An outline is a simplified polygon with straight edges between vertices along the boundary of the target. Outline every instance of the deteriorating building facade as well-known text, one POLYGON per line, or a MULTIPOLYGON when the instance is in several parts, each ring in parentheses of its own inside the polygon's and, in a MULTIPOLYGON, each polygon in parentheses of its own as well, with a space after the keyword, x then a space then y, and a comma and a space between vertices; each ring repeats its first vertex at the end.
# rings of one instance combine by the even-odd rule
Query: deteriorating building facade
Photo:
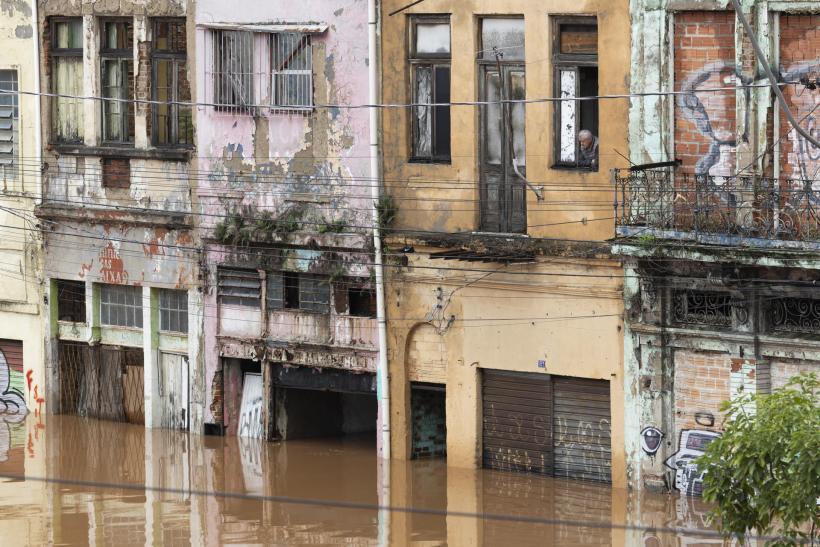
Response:
POLYGON ((43 353, 43 330, 39 316, 42 307, 41 242, 33 210, 40 195, 39 172, 36 165, 39 124, 36 96, 19 92, 35 89, 36 73, 34 69, 35 49, 33 12, 31 2, 3 3, 0 9, 0 101, 0 235, 0 313, 0 412, 6 411, 22 419, 27 410, 43 412, 45 408, 43 353))
POLYGON ((42 227, 45 251, 47 350, 47 391, 55 412, 184 429, 201 430, 203 401, 196 371, 200 348, 201 310, 198 272, 200 256, 195 245, 189 187, 189 163, 194 144, 193 109, 183 104, 192 98, 191 52, 185 3, 172 0, 109 3, 47 0, 39 2, 40 68, 42 88, 49 93, 42 98, 43 200, 37 211, 42 227))
POLYGON ((395 212, 388 239, 386 299, 391 388, 393 456, 401 458, 446 454, 450 464, 624 483, 621 266, 607 251, 613 225, 610 212, 595 204, 611 202, 608 171, 618 163, 613 149, 626 151, 627 103, 582 98, 626 92, 629 55, 629 19, 626 4, 595 1, 561 2, 430 0, 407 7, 407 1, 389 0, 382 3, 383 103, 420 105, 382 112, 384 181, 395 212), (582 129, 593 134, 588 145, 578 143, 582 129))
POLYGON ((204 241, 204 359, 207 400, 205 411, 206 431, 270 439, 376 431, 375 371, 378 353, 371 251, 371 185, 376 182, 368 164, 368 110, 338 107, 368 102, 367 1, 360 0, 230 4, 208 0, 196 3, 197 85, 198 101, 207 105, 197 109, 197 209, 204 241))
POLYGON ((625 345, 626 443, 630 485, 671 488, 697 495, 702 488, 702 472, 691 462, 723 429, 720 402, 747 393, 768 393, 801 371, 819 370, 820 296, 818 292, 820 233, 817 217, 817 177, 820 170, 820 149, 792 127, 784 114, 786 107, 815 138, 816 81, 820 74, 820 38, 818 31, 820 5, 797 2, 756 1, 745 7, 755 38, 745 32, 742 18, 723 2, 679 2, 671 0, 659 3, 633 2, 633 92, 674 92, 678 94, 635 99, 630 112, 630 156, 635 164, 670 162, 668 167, 614 171, 618 243, 617 252, 625 258, 625 345), (779 106, 753 50, 753 38, 760 44, 783 90, 786 105, 779 106))

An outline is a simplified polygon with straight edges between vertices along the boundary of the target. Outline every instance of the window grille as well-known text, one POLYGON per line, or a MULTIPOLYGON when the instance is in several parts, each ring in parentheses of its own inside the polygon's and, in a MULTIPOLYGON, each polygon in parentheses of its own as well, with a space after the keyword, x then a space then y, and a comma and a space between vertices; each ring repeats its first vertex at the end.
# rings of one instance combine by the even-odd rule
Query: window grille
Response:
POLYGON ((218 270, 218 295, 220 304, 231 306, 239 306, 244 307, 259 308, 261 303, 261 281, 258 272, 253 270, 231 269, 222 268, 218 270))
POLYGON ((184 333, 188 333, 188 307, 187 292, 183 290, 179 290, 161 289, 159 296, 160 324, 160 330, 173 332, 184 333))
POLYGON ((209 31, 212 54, 212 70, 210 74, 213 90, 213 102, 218 110, 235 114, 253 114, 254 94, 254 33, 247 31, 213 29, 209 31))
POLYGON ((153 100, 158 101, 153 107, 152 135, 156 145, 193 145, 192 107, 176 104, 164 104, 191 101, 191 95, 186 66, 187 61, 185 19, 176 20, 160 19, 154 22, 154 35, 152 53, 153 80, 152 85, 153 100))
POLYGON ((135 287, 105 284, 100 286, 100 320, 102 325, 143 328, 142 297, 142 287, 135 287))
POLYGON ((768 313, 771 330, 778 332, 793 333, 820 334, 820 299, 787 297, 774 299, 769 307, 768 313))
POLYGON ((675 290, 673 294, 673 319, 675 323, 686 324, 716 326, 732 326, 732 316, 733 302, 730 294, 712 291, 682 290, 675 290))
POLYGON ((19 142, 19 111, 17 70, 0 70, 0 93, 0 181, 12 180, 17 178, 19 161, 17 157, 19 142))
POLYGON ((85 283, 81 281, 61 280, 57 280, 57 294, 58 320, 65 321, 82 323, 86 323, 85 287, 85 283))
POLYGON ((304 110, 313 108, 313 73, 311 36, 307 34, 286 32, 270 34, 271 66, 271 107, 275 110, 304 110))
POLYGON ((50 29, 52 34, 51 63, 52 61, 51 90, 57 95, 51 99, 53 139, 58 142, 74 143, 83 141, 83 100, 74 97, 83 95, 83 26, 81 18, 59 19, 55 18, 51 22, 50 29))

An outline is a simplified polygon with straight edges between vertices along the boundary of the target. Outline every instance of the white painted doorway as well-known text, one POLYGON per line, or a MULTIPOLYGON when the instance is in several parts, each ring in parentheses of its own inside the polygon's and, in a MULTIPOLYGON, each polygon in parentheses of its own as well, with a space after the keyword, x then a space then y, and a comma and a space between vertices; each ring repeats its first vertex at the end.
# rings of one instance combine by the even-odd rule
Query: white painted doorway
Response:
POLYGON ((189 426, 189 368, 188 357, 183 355, 167 353, 161 353, 159 381, 159 392, 161 404, 161 426, 165 428, 187 430, 189 426))

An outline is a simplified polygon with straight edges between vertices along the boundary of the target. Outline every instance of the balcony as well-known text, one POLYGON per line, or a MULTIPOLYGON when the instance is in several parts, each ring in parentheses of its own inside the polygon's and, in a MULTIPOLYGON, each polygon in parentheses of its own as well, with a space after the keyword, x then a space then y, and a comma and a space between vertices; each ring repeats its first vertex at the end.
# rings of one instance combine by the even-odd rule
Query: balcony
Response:
POLYGON ((663 239, 688 240, 707 244, 804 249, 820 249, 820 181, 769 178, 745 175, 724 177, 696 175, 678 172, 669 167, 659 169, 633 170, 625 169, 613 170, 612 178, 615 186, 614 212, 617 236, 634 238, 651 237, 663 239))

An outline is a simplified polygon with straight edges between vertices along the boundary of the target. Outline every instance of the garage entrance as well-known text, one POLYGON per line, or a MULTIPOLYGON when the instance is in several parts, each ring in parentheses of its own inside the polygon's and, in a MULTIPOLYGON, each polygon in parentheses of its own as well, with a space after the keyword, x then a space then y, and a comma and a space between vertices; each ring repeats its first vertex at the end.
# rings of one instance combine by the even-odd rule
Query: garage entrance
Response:
POLYGON ((611 482, 610 398, 609 381, 490 370, 484 369, 482 383, 483 431, 483 464, 485 468, 557 476, 604 482, 611 482))

